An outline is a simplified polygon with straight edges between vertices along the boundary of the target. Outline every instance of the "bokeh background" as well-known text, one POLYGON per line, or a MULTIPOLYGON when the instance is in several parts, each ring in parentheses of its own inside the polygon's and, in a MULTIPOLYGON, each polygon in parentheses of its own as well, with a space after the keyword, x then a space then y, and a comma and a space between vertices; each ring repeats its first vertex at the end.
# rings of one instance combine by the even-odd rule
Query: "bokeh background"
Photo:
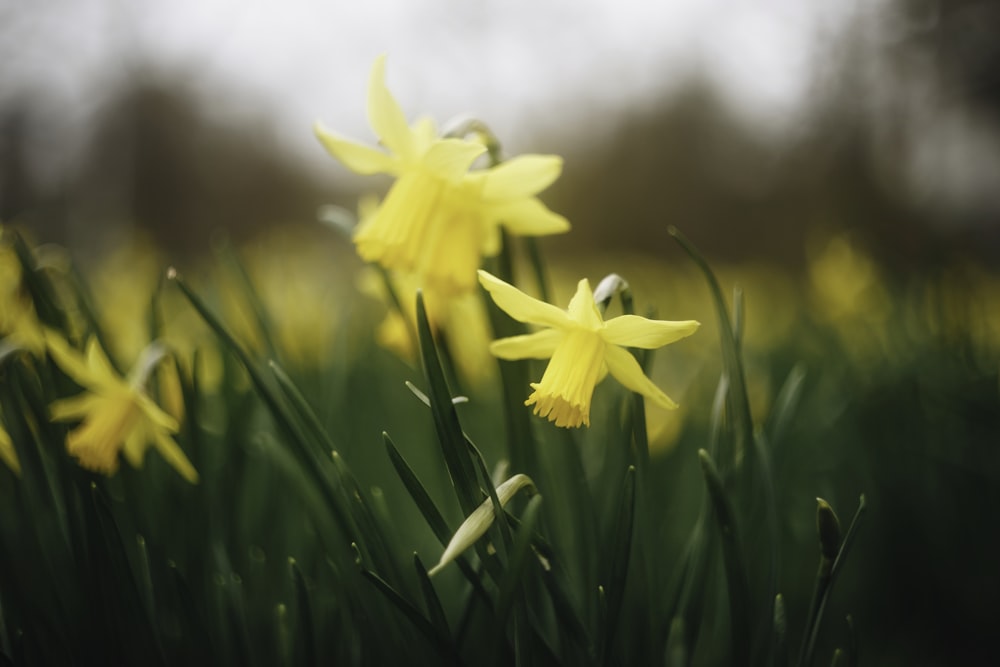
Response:
MULTIPOLYGON (((351 210, 362 193, 388 184, 357 178, 328 158, 310 132, 315 120, 359 139, 373 139, 365 119, 365 84, 373 57, 388 53, 388 83, 409 115, 429 114, 441 121, 466 113, 484 119, 499 136, 507 153, 550 152, 565 156, 564 176, 542 198, 575 225, 571 235, 543 242, 559 294, 566 295, 581 272, 595 280, 613 270, 632 280, 640 303, 655 303, 665 317, 713 319, 705 292, 666 233, 675 224, 701 248, 729 286, 742 283, 747 299, 747 357, 757 414, 766 417, 769 403, 796 362, 807 371, 800 423, 792 428, 782 497, 807 508, 816 494, 829 498, 845 517, 862 491, 872 508, 836 604, 854 612, 865 656, 875 664, 996 664, 998 652, 989 621, 1000 597, 997 520, 1000 503, 1000 276, 1000 3, 985 0, 669 1, 618 0, 289 2, 53 0, 44 3, 0 2, 0 221, 27 229, 38 241, 64 244, 80 263, 98 272, 119 245, 142 238, 172 264, 195 264, 224 238, 262 258, 256 265, 275 302, 292 299, 284 265, 309 263, 325 281, 351 284, 359 265, 344 240, 316 222, 318 209, 331 202, 351 210), (307 235, 310 252, 294 245, 307 235)), ((715 369, 709 353, 686 362, 681 351, 664 365, 679 369, 664 385, 694 402, 710 399, 715 369)), ((808 520, 788 528, 794 542, 810 544, 808 520)), ((682 437, 674 456, 693 461, 682 437)), ((677 424, 658 425, 668 445, 677 424)), ((811 564, 788 575, 809 581, 811 564)))

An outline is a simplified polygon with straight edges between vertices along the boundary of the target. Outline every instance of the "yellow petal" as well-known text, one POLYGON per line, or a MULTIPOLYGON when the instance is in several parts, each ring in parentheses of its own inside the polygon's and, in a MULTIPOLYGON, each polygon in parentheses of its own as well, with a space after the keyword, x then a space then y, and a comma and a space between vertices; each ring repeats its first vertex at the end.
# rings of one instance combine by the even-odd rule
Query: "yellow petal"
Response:
POLYGON ((199 479, 199 475, 183 451, 171 437, 166 433, 160 430, 155 430, 153 442, 156 448, 169 465, 170 465, 187 481, 192 484, 198 483, 199 479))
POLYGON ((103 402, 101 398, 91 393, 84 393, 77 396, 55 401, 49 406, 50 418, 53 421, 72 421, 80 419, 84 417, 92 411, 99 408, 103 402))
POLYGON ((415 152, 415 143, 411 130, 399 105, 385 85, 385 66, 386 58, 384 54, 376 58, 371 71, 368 90, 368 113, 369 123, 385 147, 407 162, 415 161, 418 157, 415 152))
POLYGON ((479 269, 478 273, 480 282, 498 306, 516 320, 556 328, 567 328, 574 324, 567 313, 555 306, 546 303, 525 294, 513 286, 485 271, 479 269))
POLYGON ((349 169, 359 174, 366 175, 382 173, 393 173, 397 170, 398 160, 380 150, 376 149, 344 139, 317 123, 314 127, 314 131, 317 137, 331 155, 341 162, 349 169))
POLYGON ((97 339, 93 337, 89 339, 86 350, 86 354, 87 366, 92 376, 101 383, 113 386, 122 381, 118 373, 112 365, 97 339))
POLYGON ((607 321, 602 335, 606 341, 616 345, 649 349, 654 349, 676 341, 693 334, 701 324, 696 321, 673 321, 653 320, 633 315, 623 315, 607 321))
POLYGON ((605 360, 610 374, 627 388, 648 398, 661 407, 668 409, 676 409, 678 405, 656 386, 643 372, 635 358, 625 349, 612 345, 607 345, 605 360))
POLYGON ((486 172, 485 179, 484 197, 488 199, 515 199, 533 196, 550 186, 560 175, 563 162, 561 157, 550 155, 524 155, 513 158, 486 172))
POLYGON ((151 423, 172 433, 179 431, 179 424, 176 419, 164 411, 144 394, 136 394, 135 399, 145 416, 151 423))
POLYGON ((53 359, 63 371, 79 385, 83 387, 90 387, 95 384, 93 375, 87 365, 82 355, 71 347, 61 335, 51 331, 46 331, 45 338, 49 352, 53 359))
POLYGON ((439 177, 450 182, 455 182, 461 179, 468 171, 474 161, 487 150, 482 144, 451 138, 436 141, 423 157, 422 164, 439 177))
POLYGON ((488 209, 492 219, 501 224, 512 233, 521 236, 537 236, 562 233, 569 231, 571 226, 566 218, 548 209, 542 202, 535 198, 529 198, 496 205, 490 205, 488 209))
POLYGON ((588 281, 585 277, 579 281, 576 292, 570 302, 568 309, 569 316, 576 325, 591 330, 596 330, 602 327, 603 319, 594 301, 593 292, 588 281))
POLYGON ((561 329, 546 329, 535 333, 505 338, 494 341, 490 346, 490 352, 496 357, 507 360, 526 359, 546 359, 552 356, 558 344, 565 334, 561 329))

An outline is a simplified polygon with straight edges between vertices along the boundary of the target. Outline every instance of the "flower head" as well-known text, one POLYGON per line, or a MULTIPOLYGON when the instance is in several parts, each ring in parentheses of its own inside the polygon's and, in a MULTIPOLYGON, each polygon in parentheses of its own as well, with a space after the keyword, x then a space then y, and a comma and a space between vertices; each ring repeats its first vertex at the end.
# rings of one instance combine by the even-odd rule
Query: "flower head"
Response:
POLYGON ((497 340, 491 344, 491 352, 501 359, 551 359, 540 382, 530 384, 534 391, 524 404, 535 406, 533 412, 562 427, 589 426, 590 404, 594 388, 608 372, 627 388, 668 409, 677 408, 676 404, 649 379, 626 347, 654 349, 691 335, 700 325, 695 321, 673 321, 651 320, 633 315, 624 315, 605 321, 595 304, 592 290, 587 279, 580 280, 567 311, 524 294, 511 285, 484 271, 479 271, 480 282, 498 306, 518 321, 541 325, 548 328, 534 333, 497 340))
POLYGON ((46 336, 48 349, 53 359, 74 381, 87 390, 78 396, 55 401, 49 408, 53 421, 83 421, 67 435, 67 449, 84 468, 109 475, 114 474, 118 467, 118 456, 121 451, 132 467, 141 467, 146 450, 151 444, 188 482, 197 483, 198 474, 172 436, 180 428, 176 420, 157 406, 141 388, 156 359, 147 352, 127 379, 117 374, 95 338, 89 341, 85 357, 70 347, 62 337, 50 332, 46 336))
POLYGON ((424 118, 409 126, 401 109, 385 85, 385 57, 379 57, 373 65, 368 90, 368 120, 387 152, 349 141, 317 124, 314 132, 329 152, 349 169, 361 174, 387 173, 397 178, 375 213, 356 229, 354 240, 359 255, 386 268, 419 275, 427 288, 453 292, 472 291, 481 256, 499 252, 500 224, 517 234, 542 235, 567 231, 570 223, 548 209, 534 196, 558 178, 563 162, 556 156, 527 155, 490 169, 470 171, 473 164, 487 149, 481 142, 439 136, 432 120, 424 118))

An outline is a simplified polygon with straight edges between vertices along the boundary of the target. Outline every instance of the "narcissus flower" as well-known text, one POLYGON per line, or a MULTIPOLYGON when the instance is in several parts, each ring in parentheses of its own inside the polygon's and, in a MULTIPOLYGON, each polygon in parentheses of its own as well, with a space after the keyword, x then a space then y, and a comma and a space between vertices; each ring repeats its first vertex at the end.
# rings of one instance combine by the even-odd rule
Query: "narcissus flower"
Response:
POLYGON ((519 235, 543 235, 568 231, 568 221, 544 206, 534 195, 548 187, 561 173, 562 161, 558 156, 524 155, 490 169, 470 171, 473 164, 487 149, 480 141, 440 137, 431 119, 422 118, 410 126, 397 102, 385 86, 385 57, 379 57, 372 68, 368 91, 368 113, 371 126, 388 152, 349 141, 317 124, 314 131, 328 151, 350 169, 361 174, 387 173, 397 178, 375 213, 358 226, 353 239, 360 257, 389 269, 419 275, 427 288, 453 293, 472 290, 482 255, 493 256, 500 250, 500 225, 519 235))
POLYGON ((70 347, 61 336, 50 332, 45 336, 49 352, 55 363, 86 391, 75 397, 58 400, 50 405, 50 416, 55 421, 83 421, 67 435, 67 449, 84 468, 109 475, 117 471, 120 451, 133 467, 141 467, 146 450, 151 444, 188 482, 197 483, 198 475, 188 459, 171 436, 179 430, 178 422, 154 403, 144 391, 142 387, 160 355, 151 345, 127 378, 120 377, 95 339, 89 341, 85 357, 70 347))
POLYGON ((479 271, 480 282, 498 306, 516 320, 549 327, 538 332, 493 341, 490 350, 500 359, 551 359, 540 382, 530 384, 534 391, 524 404, 534 406, 534 412, 561 427, 589 426, 590 405, 594 388, 608 372, 627 388, 644 396, 663 408, 672 409, 678 406, 645 375, 637 361, 624 347, 655 349, 690 335, 699 327, 698 321, 673 321, 651 320, 633 315, 624 315, 605 321, 595 303, 593 293, 587 279, 580 280, 567 311, 528 296, 509 284, 484 271, 479 271))

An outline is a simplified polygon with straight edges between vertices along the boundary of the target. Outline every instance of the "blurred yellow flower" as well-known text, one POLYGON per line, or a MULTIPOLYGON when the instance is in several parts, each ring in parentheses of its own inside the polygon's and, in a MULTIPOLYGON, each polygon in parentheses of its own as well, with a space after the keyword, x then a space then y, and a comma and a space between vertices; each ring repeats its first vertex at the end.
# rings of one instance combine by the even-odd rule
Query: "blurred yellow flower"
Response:
MULTIPOLYGON (((424 289, 424 300, 430 325, 436 331, 443 331, 451 357, 461 378, 475 387, 492 378, 494 369, 488 349, 491 334, 486 310, 480 295, 473 292, 451 296, 424 289)), ((379 345, 387 349, 408 362, 413 362, 417 357, 416 334, 416 292, 422 286, 417 276, 395 273, 388 275, 391 286, 405 314, 393 303, 383 277, 369 267, 369 271, 362 273, 359 280, 359 291, 384 303, 387 309, 385 317, 376 329, 375 338, 379 345)))
POLYGON ((597 307, 588 280, 581 279, 566 311, 529 296, 485 271, 479 271, 480 282, 500 308, 519 321, 549 327, 538 332, 494 341, 489 350, 501 359, 551 359, 540 382, 530 384, 534 390, 524 405, 535 405, 534 412, 561 427, 589 426, 590 403, 595 386, 608 372, 627 388, 644 396, 663 408, 672 409, 678 406, 646 376, 636 360, 624 347, 657 348, 691 335, 701 325, 696 321, 673 321, 651 320, 633 315, 624 315, 605 321, 597 307))
POLYGON ((11 437, 4 428, 0 425, 0 458, 14 474, 20 475, 21 469, 19 461, 11 437))
POLYGON ((21 265, 12 247, 3 243, 0 247, 0 335, 13 345, 27 350, 36 356, 41 356, 45 348, 43 331, 30 298, 25 292, 22 284, 21 265))
POLYGON ((480 141, 440 137, 431 119, 422 118, 410 126, 398 104, 385 85, 385 56, 376 59, 368 84, 368 120, 388 153, 341 138, 318 123, 315 128, 316 135, 330 153, 350 169, 361 174, 387 173, 397 178, 376 213, 358 226, 353 238, 359 255, 366 261, 376 262, 388 269, 421 275, 425 287, 445 293, 472 291, 482 255, 493 256, 500 250, 500 225, 519 235, 542 235, 564 232, 570 228, 566 219, 545 207, 534 195, 548 187, 561 173, 562 161, 558 156, 525 155, 490 169, 469 172, 473 164, 487 149, 480 141))
POLYGON ((108 475, 114 474, 118 467, 118 456, 121 451, 132 467, 141 467, 146 450, 151 443, 167 461, 190 483, 198 482, 198 475, 184 453, 171 436, 179 430, 178 422, 154 403, 143 391, 142 387, 157 359, 150 346, 127 379, 120 377, 95 339, 89 341, 85 357, 70 347, 62 337, 53 333, 47 333, 46 342, 52 358, 73 380, 88 391, 75 397, 58 400, 50 405, 50 416, 55 421, 83 421, 67 435, 67 449, 79 462, 82 467, 108 475))

